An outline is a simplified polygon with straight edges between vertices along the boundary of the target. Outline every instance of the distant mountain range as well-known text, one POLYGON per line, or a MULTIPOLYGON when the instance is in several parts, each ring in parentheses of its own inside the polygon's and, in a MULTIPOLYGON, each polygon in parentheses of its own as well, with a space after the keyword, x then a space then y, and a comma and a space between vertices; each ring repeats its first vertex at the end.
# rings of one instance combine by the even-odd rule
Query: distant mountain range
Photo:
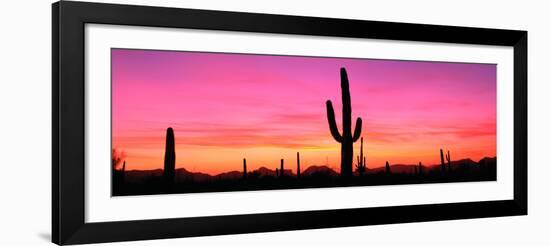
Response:
MULTIPOLYGON (((181 181, 188 181, 199 182, 219 180, 230 180, 241 179, 244 174, 240 171, 230 171, 214 175, 198 172, 193 172, 189 171, 184 168, 176 169, 176 182, 181 181)), ((468 159, 463 159, 455 161, 451 161, 451 170, 468 170, 479 169, 480 165, 484 165, 496 167, 496 157, 485 157, 478 162, 468 159)), ((139 182, 151 178, 163 176, 163 169, 154 169, 152 170, 130 170, 125 172, 125 178, 127 182, 139 182)), ((339 176, 338 172, 325 165, 313 165, 300 172, 303 177, 314 176, 334 177, 339 176)), ((418 168, 418 164, 390 164, 390 169, 392 173, 415 174, 415 167, 418 168)), ((275 178, 277 174, 275 170, 265 167, 261 167, 247 173, 251 177, 271 177, 275 178)), ((367 162, 366 174, 373 174, 385 172, 385 166, 370 169, 367 162)), ((429 172, 433 170, 439 170, 442 164, 423 165, 423 172, 429 172)), ((294 177, 297 175, 289 169, 285 169, 283 175, 294 177)), ((445 164, 447 169, 447 162, 445 164)), ((358 175, 356 171, 354 172, 358 175)))
MULTIPOLYGON (((451 170, 464 169, 470 169, 478 167, 480 163, 496 163, 496 157, 486 157, 481 159, 479 163, 472 160, 468 158, 467 159, 463 159, 456 161, 451 161, 451 170)), ((390 167, 391 172, 396 173, 414 173, 417 166, 418 169, 419 164, 391 164, 390 167)), ((428 171, 441 168, 441 164, 432 164, 427 166, 423 164, 424 171, 428 171)), ((368 163, 366 173, 374 173, 385 172, 385 166, 372 169, 368 169, 368 163)), ((448 163, 445 163, 446 167, 448 167, 448 163)))

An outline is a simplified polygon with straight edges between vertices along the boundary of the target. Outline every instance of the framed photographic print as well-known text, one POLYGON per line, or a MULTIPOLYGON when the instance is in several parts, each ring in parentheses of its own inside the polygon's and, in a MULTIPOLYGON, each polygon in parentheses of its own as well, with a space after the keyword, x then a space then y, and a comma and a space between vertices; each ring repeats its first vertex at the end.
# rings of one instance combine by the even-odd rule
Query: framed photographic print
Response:
POLYGON ((53 5, 53 155, 52 239, 56 244, 74 244, 366 225, 519 215, 527 215, 527 31, 521 31, 246 13, 62 1, 53 5))

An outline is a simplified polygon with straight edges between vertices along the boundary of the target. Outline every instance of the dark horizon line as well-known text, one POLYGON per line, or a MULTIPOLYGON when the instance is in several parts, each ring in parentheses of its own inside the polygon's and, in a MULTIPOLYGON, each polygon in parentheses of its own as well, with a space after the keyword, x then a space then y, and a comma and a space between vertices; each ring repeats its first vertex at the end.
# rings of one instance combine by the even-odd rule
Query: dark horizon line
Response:
MULTIPOLYGON (((474 159, 468 158, 463 158, 456 161, 451 161, 451 164, 464 160, 471 160, 479 165, 479 161, 480 161, 486 158, 497 158, 497 156, 490 157, 486 156, 477 161, 472 160, 474 159)), ((200 173, 207 174, 213 176, 226 173, 235 171, 242 173, 242 171, 237 170, 233 169, 215 174, 211 174, 207 172, 203 172, 199 171, 193 173, 200 173)), ((125 170, 125 172, 134 171, 144 171, 165 170, 161 167, 157 168, 151 169, 135 169, 125 170)), ((304 169, 305 171, 310 167, 314 166, 319 167, 326 167, 340 174, 340 170, 336 170, 332 168, 328 165, 312 165, 304 169)), ((390 167, 398 165, 413 166, 418 166, 420 163, 414 164, 407 164, 401 163, 391 164, 390 162, 390 167)), ((271 170, 279 169, 277 167, 274 169, 269 168, 268 166, 263 165, 258 168, 247 172, 248 173, 259 170, 259 169, 264 168, 271 170)), ((422 166, 426 168, 437 166, 441 166, 441 163, 431 164, 426 164, 422 163, 422 166)), ((384 169, 386 167, 383 165, 373 168, 366 167, 367 170, 372 170, 380 168, 384 169)), ((183 169, 190 171, 184 167, 179 167, 174 170, 183 169)), ((293 170, 296 168, 286 168, 283 170, 293 170)), ((119 171, 122 169, 114 169, 119 171)), ((444 163, 447 164, 449 163, 444 163)))

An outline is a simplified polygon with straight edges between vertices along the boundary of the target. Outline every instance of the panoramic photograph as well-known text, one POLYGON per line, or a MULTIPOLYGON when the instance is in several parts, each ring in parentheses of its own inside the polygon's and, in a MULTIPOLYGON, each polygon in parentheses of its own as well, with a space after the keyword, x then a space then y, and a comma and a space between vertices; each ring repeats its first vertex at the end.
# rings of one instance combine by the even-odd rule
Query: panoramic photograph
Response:
POLYGON ((111 183, 113 196, 264 190, 437 183, 495 181, 497 167, 496 82, 496 64, 300 56, 130 49, 111 49, 111 116, 112 124, 111 183))

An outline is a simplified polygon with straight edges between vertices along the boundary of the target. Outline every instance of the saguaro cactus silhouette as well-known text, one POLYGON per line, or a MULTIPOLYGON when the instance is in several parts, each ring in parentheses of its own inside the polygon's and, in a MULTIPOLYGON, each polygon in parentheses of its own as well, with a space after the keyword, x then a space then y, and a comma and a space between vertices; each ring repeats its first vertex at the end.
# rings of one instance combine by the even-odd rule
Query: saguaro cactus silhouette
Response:
POLYGON ((175 147, 174 132, 172 128, 171 127, 167 129, 166 138, 165 154, 164 163, 164 179, 166 184, 170 185, 174 183, 175 171, 175 147))
POLYGON ((451 171, 451 162, 450 151, 448 150, 447 154, 445 155, 446 161, 447 159, 448 169, 447 167, 448 171, 451 171))
POLYGON ((281 159, 280 162, 280 175, 278 176, 283 177, 284 175, 284 159, 281 159))
POLYGON ((391 174, 391 171, 390 166, 388 161, 386 161, 385 170, 386 174, 391 174))
POLYGON ((300 154, 301 153, 297 152, 297 178, 300 178, 301 174, 300 167, 300 154))
POLYGON ((445 164, 444 156, 443 151, 444 150, 440 149, 440 153, 441 165, 441 171, 444 172, 445 172, 446 167, 445 164))
POLYGON ((345 68, 341 68, 340 73, 341 81, 342 115, 342 134, 340 134, 336 123, 334 111, 331 100, 326 100, 327 117, 331 134, 335 140, 341 144, 341 177, 352 177, 353 159, 353 143, 359 139, 361 134, 362 119, 359 116, 356 121, 355 128, 353 135, 351 131, 352 115, 351 101, 350 94, 348 77, 345 68))
POLYGON ((357 161, 356 168, 360 175, 362 177, 366 170, 366 159, 363 155, 363 137, 361 137, 360 154, 357 158, 357 161))
POLYGON ((422 162, 419 162, 418 169, 419 170, 418 173, 419 175, 423 175, 423 167, 422 162))
POLYGON ((246 158, 243 158, 243 179, 246 179, 247 177, 247 171, 246 158))

